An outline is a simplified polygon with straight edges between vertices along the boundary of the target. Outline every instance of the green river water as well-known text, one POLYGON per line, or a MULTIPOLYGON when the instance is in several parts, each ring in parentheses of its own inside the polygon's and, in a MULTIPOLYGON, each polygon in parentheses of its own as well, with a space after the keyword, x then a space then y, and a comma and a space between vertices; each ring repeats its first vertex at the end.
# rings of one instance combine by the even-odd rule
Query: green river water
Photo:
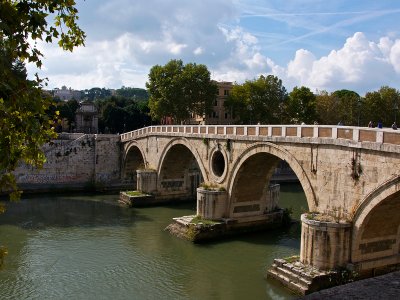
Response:
MULTIPOLYGON (((299 254, 300 242, 300 224, 295 224, 289 229, 243 235, 206 244, 193 244, 170 235, 162 230, 171 222, 171 218, 195 213, 196 202, 177 206, 126 209, 106 203, 118 199, 117 195, 54 195, 32 196, 17 203, 9 203, 6 214, 0 215, 0 245, 5 245, 9 252, 0 271, 0 299, 208 299, 292 299, 296 297, 279 285, 264 278, 265 272, 275 258, 299 254)), ((281 207, 293 207, 295 218, 299 219, 300 213, 308 208, 304 194, 299 184, 281 185, 281 207)))

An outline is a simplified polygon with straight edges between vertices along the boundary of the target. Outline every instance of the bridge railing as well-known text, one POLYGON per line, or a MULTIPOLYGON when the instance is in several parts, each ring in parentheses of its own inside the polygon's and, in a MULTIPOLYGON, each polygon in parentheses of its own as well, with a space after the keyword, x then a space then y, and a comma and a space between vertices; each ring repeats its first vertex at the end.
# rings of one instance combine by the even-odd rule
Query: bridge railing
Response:
POLYGON ((241 136, 280 137, 316 138, 339 139, 351 140, 357 142, 364 142, 385 143, 389 144, 400 145, 400 131, 387 128, 382 129, 377 128, 342 126, 316 125, 164 125, 147 127, 121 134, 121 140, 125 141, 149 134, 171 135, 180 134, 186 134, 203 136, 208 135, 235 136, 239 137, 241 136))

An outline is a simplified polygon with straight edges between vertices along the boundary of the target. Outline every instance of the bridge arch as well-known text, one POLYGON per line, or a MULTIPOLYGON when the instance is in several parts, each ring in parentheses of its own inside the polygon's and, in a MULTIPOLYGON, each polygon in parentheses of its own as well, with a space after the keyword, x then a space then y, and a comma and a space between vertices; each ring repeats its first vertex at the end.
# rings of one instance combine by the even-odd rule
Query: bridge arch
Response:
POLYGON ((131 141, 124 152, 122 164, 122 180, 129 180, 133 181, 134 185, 136 185, 136 170, 141 168, 145 168, 147 164, 146 157, 144 152, 136 141, 131 141))
MULTIPOLYGON (((385 182, 366 196, 364 200, 357 207, 353 216, 353 226, 352 251, 351 256, 354 263, 366 261, 372 261, 377 260, 372 267, 396 263, 400 263, 400 213, 400 176, 397 176, 385 182)), ((368 264, 364 264, 363 269, 369 269, 368 264)))
POLYGON ((195 197, 197 188, 203 180, 208 180, 208 173, 207 173, 202 160, 197 150, 184 138, 174 138, 162 149, 157 169, 158 185, 158 189, 172 198, 180 193, 180 198, 184 197, 185 192, 190 197, 195 197))
MULTIPOLYGON (((238 194, 239 189, 244 188, 244 185, 240 186, 241 176, 247 183, 245 189, 248 191, 253 188, 258 189, 258 193, 260 193, 267 180, 272 176, 276 166, 280 160, 285 160, 292 169, 298 178, 306 196, 307 202, 310 210, 314 210, 318 205, 312 186, 306 173, 295 157, 282 147, 268 142, 261 143, 257 143, 246 149, 238 158, 232 167, 232 172, 228 184, 228 190, 230 197, 230 206, 232 206, 233 202, 239 200, 234 197, 243 197, 246 191, 238 194), (262 179, 252 187, 249 182, 250 172, 258 172, 262 179)), ((252 176, 253 178, 257 176, 252 176)))

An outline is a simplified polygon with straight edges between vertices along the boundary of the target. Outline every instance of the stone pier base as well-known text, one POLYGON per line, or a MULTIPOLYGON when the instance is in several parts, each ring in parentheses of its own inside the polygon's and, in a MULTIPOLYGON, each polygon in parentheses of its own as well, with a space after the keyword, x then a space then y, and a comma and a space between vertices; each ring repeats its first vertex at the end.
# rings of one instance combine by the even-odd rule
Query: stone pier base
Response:
POLYGON ((282 222, 283 210, 280 210, 255 217, 236 219, 226 219, 212 220, 202 219, 196 216, 188 216, 173 218, 173 222, 165 228, 165 230, 178 237, 197 243, 203 242, 242 233, 260 231, 275 228, 282 226, 282 222))
POLYGON ((153 195, 139 193, 135 195, 129 195, 129 193, 125 192, 120 192, 118 203, 123 206, 130 207, 142 207, 151 206, 157 203, 155 202, 157 201, 153 195))
POLYGON ((282 259, 274 259, 274 262, 266 274, 267 279, 276 280, 295 293, 301 295, 305 295, 324 289, 345 283, 345 282, 349 282, 351 275, 348 271, 336 271, 338 270, 322 271, 309 265, 302 264, 299 260, 293 261, 282 259))
POLYGON ((279 281, 289 288, 297 293, 304 295, 323 289, 348 282, 354 279, 355 273, 347 269, 350 259, 350 251, 351 223, 343 220, 336 220, 330 216, 313 213, 301 215, 302 228, 300 256, 295 259, 291 258, 287 259, 275 259, 271 267, 267 272, 267 277, 275 279, 279 281))

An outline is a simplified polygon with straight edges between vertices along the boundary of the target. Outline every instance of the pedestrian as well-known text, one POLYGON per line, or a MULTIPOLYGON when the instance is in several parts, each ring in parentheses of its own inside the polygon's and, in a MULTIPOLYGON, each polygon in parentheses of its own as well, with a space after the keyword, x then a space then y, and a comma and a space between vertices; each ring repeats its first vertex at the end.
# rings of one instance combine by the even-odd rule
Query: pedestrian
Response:
POLYGON ((392 129, 395 130, 397 130, 397 125, 395 121, 392 125, 392 129))
POLYGON ((373 128, 374 126, 372 121, 369 121, 368 126, 369 128, 373 128))
POLYGON ((380 121, 378 121, 378 123, 377 127, 381 129, 383 128, 382 122, 380 121))
POLYGON ((343 122, 341 121, 339 121, 338 126, 343 126, 343 122))

